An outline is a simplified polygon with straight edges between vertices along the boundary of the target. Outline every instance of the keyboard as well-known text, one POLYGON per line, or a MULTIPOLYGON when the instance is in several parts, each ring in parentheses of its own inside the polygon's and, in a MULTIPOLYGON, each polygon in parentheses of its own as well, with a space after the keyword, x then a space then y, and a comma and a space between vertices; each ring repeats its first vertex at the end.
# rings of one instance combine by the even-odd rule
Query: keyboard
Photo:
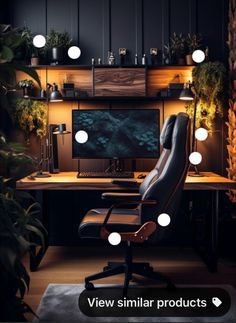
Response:
POLYGON ((134 173, 132 172, 80 172, 77 174, 77 178, 134 178, 134 173))

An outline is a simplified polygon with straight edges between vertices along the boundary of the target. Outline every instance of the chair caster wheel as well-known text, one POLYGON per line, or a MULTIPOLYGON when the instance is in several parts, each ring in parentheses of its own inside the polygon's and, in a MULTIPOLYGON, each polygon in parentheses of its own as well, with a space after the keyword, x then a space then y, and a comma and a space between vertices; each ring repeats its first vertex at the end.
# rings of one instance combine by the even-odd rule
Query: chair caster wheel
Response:
POLYGON ((92 290, 96 288, 94 286, 93 283, 89 282, 86 282, 85 285, 85 289, 88 290, 92 290))

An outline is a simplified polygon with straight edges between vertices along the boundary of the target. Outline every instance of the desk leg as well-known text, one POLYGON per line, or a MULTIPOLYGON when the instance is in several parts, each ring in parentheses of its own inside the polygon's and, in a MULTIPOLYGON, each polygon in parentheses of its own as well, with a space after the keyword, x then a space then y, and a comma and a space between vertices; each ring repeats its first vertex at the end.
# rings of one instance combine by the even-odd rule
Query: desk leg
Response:
POLYGON ((210 272, 215 272, 217 271, 218 257, 218 229, 219 209, 219 192, 220 191, 216 190, 211 192, 211 210, 209 228, 209 247, 208 258, 209 256, 208 263, 208 268, 210 272))
MULTIPOLYGON (((45 244, 44 248, 40 247, 38 251, 35 246, 31 246, 30 251, 30 271, 35 272, 33 271, 37 271, 38 267, 46 252, 49 245, 49 242, 48 235, 44 235, 45 243, 45 244)), ((47 216, 46 212, 44 191, 36 191, 34 196, 36 200, 40 203, 41 207, 42 215, 41 220, 46 229, 48 230, 47 216)))

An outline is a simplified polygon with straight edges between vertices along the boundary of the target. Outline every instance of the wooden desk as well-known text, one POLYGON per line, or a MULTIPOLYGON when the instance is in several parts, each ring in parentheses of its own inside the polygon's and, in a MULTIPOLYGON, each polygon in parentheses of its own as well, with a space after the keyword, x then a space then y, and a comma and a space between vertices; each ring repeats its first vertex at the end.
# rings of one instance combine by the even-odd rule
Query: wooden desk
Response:
MULTIPOLYGON (((203 255, 205 261, 210 271, 214 273, 217 269, 218 255, 217 256, 218 234, 219 202, 219 191, 221 190, 236 189, 236 182, 211 172, 204 172, 202 177, 195 177, 187 176, 186 181, 184 186, 184 190, 191 190, 195 191, 199 190, 210 191, 211 195, 211 211, 209 215, 209 228, 208 239, 209 244, 206 248, 208 252, 205 256, 203 255)), ((107 190, 118 191, 126 189, 126 191, 135 189, 135 187, 112 184, 112 179, 108 178, 83 178, 78 179, 76 176, 77 172, 62 172, 58 174, 55 174, 48 178, 37 178, 34 180, 26 178, 18 181, 15 187, 20 190, 32 190, 36 191, 55 190, 100 190, 102 191, 107 190)), ((36 270, 43 256, 43 254, 38 257, 38 260, 36 255, 31 260, 31 269, 36 270)), ((142 173, 135 172, 135 179, 130 179, 140 184, 144 179, 138 179, 138 175, 142 173)))
MULTIPOLYGON (((47 178, 37 178, 34 180, 26 178, 19 180, 16 185, 16 188, 22 190, 108 190, 125 190, 133 189, 135 188, 120 185, 116 185, 112 184, 112 179, 108 178, 76 178, 76 172, 62 172, 58 174, 52 174, 52 176, 47 178)), ((236 182, 211 172, 204 172, 202 177, 193 177, 187 176, 186 181, 184 186, 184 190, 221 190, 236 189, 236 182)), ((142 183, 143 179, 138 179, 138 177, 141 173, 136 171, 134 179, 129 179, 138 183, 142 183)), ((148 174, 144 172, 143 174, 148 174)))

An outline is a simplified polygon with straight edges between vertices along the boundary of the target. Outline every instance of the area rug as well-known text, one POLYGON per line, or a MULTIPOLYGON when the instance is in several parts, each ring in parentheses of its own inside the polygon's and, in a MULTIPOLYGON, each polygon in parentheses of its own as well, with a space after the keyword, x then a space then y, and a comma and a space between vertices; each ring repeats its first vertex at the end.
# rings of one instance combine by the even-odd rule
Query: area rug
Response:
MULTIPOLYGON (((195 286, 198 287, 214 287, 222 288, 227 291, 230 296, 231 300, 230 310, 223 316, 215 318, 211 317, 206 318, 200 317, 191 318, 173 317, 165 318, 167 317, 89 317, 83 314, 80 310, 78 304, 79 295, 84 291, 84 285, 80 284, 49 284, 40 302, 37 312, 39 319, 35 319, 34 322, 57 322, 70 323, 111 322, 123 322, 121 323, 130 322, 176 322, 180 323, 191 322, 204 322, 211 323, 220 322, 235 323, 236 313, 236 291, 232 287, 227 285, 209 286, 195 286)), ((101 288, 106 285, 97 285, 101 288)))

